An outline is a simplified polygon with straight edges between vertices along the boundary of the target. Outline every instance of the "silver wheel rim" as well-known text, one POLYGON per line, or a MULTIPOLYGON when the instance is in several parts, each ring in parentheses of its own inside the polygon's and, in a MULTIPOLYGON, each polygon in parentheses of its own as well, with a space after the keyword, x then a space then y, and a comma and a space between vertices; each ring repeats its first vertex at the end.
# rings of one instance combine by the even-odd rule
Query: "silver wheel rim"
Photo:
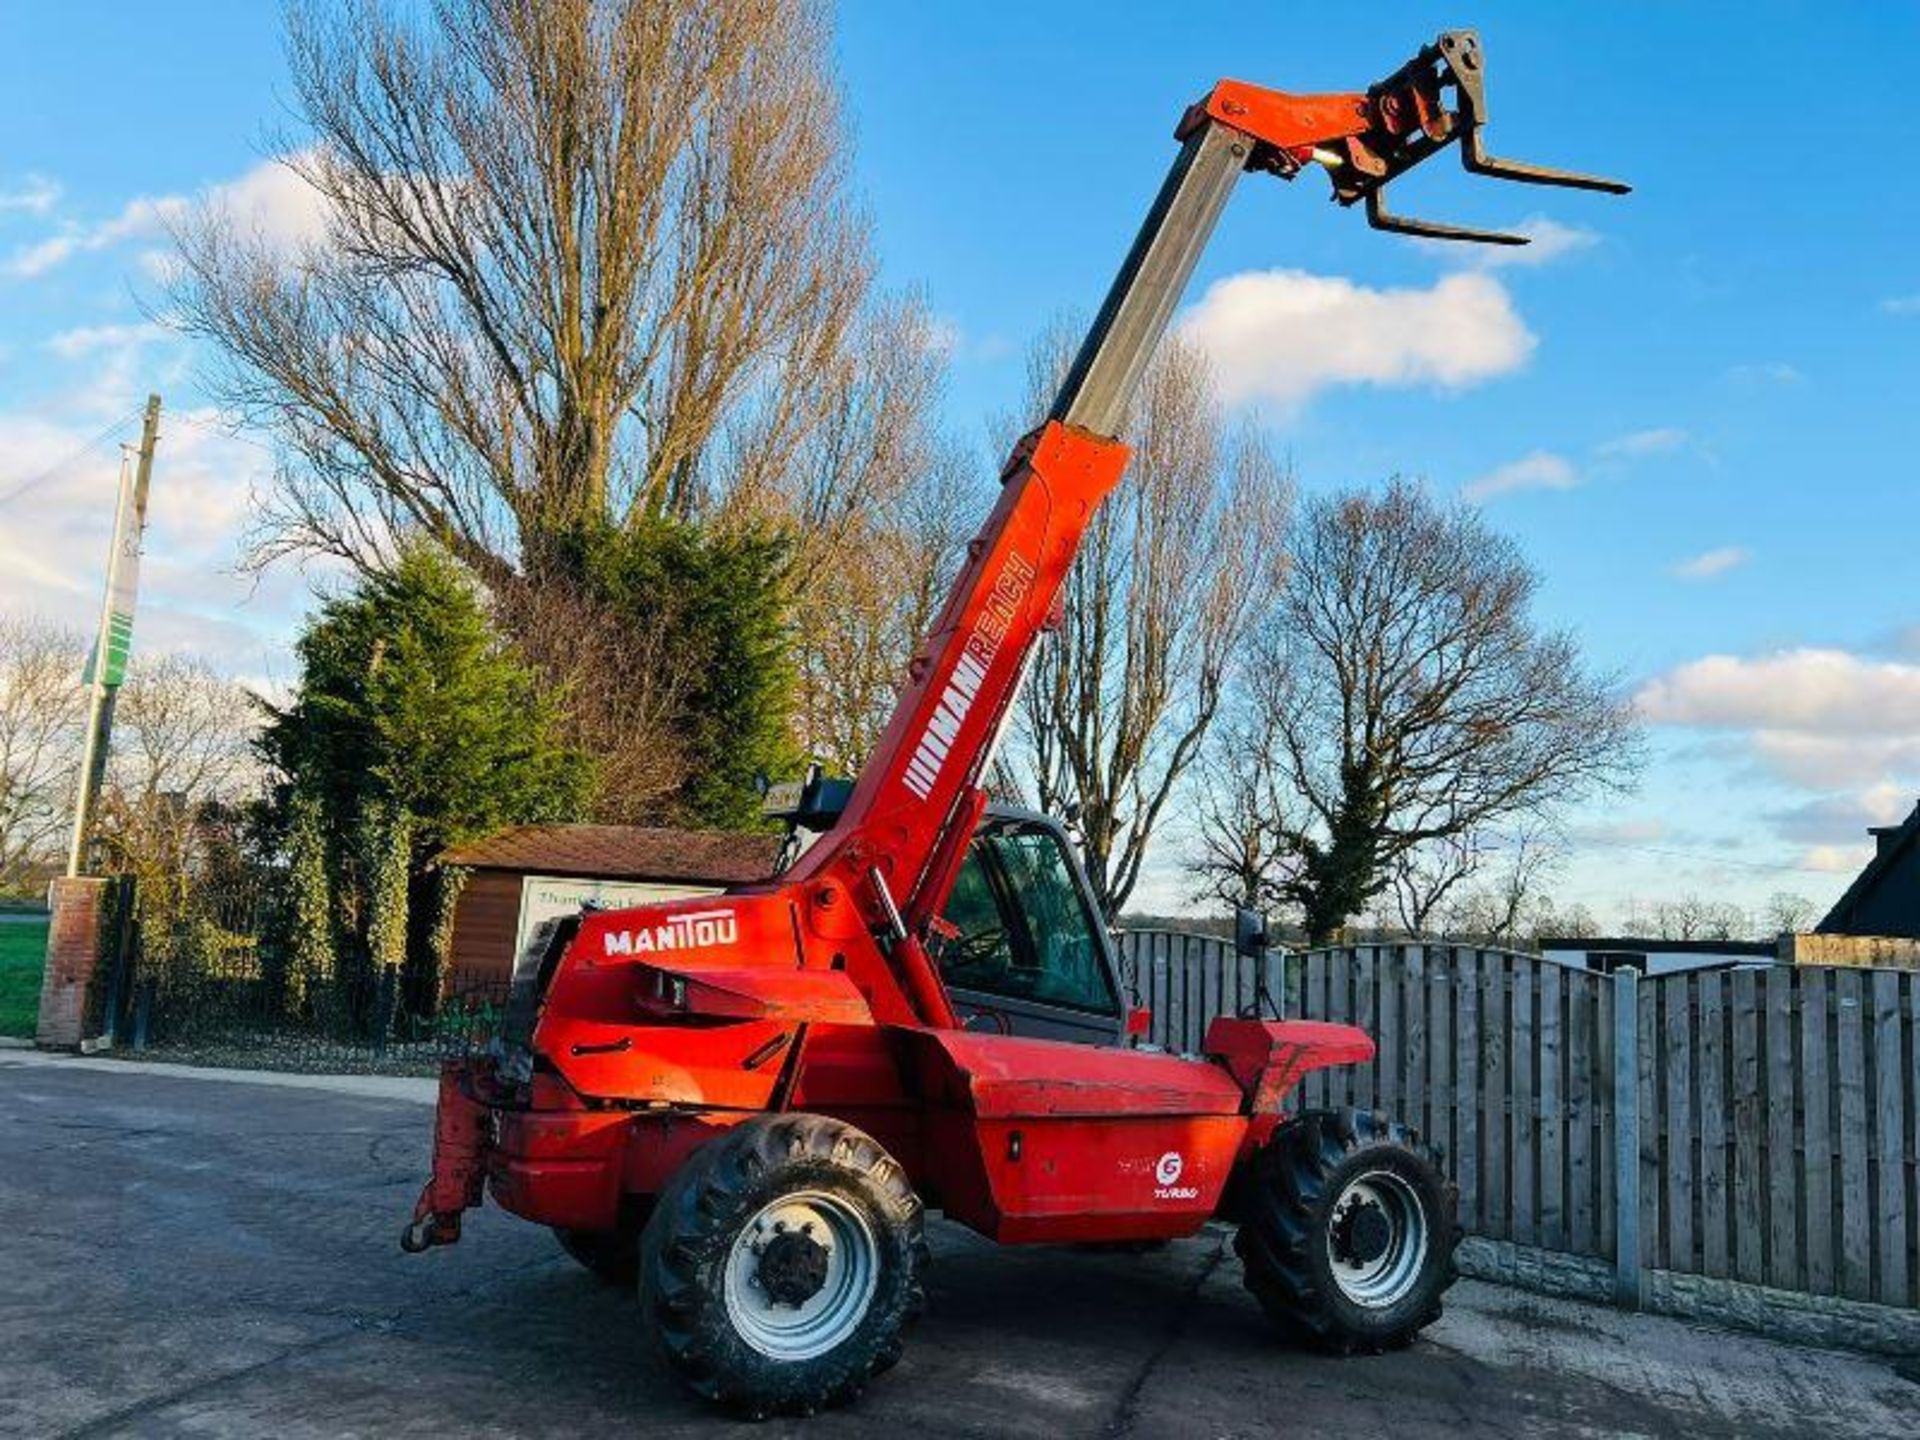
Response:
POLYGON ((734 1329, 751 1348, 776 1361, 795 1362, 811 1359, 832 1350, 856 1331, 866 1315, 878 1283, 878 1250, 872 1229, 860 1211, 835 1195, 805 1190, 771 1201, 746 1222, 732 1244, 727 1260, 724 1291, 727 1314, 734 1329), (775 1300, 759 1275, 763 1254, 776 1237, 794 1233, 803 1235, 826 1251, 825 1276, 818 1289, 798 1304, 775 1300))
POLYGON ((1383 1170, 1363 1174, 1348 1182, 1335 1200, 1327 1229, 1326 1245, 1331 1272, 1344 1297, 1368 1309, 1390 1308, 1414 1289, 1428 1256, 1430 1232, 1424 1206, 1412 1185, 1397 1173, 1383 1170), (1388 1239, 1384 1250, 1372 1260, 1360 1261, 1342 1253, 1337 1238, 1353 1212, 1366 1205, 1378 1208, 1387 1223, 1388 1239))

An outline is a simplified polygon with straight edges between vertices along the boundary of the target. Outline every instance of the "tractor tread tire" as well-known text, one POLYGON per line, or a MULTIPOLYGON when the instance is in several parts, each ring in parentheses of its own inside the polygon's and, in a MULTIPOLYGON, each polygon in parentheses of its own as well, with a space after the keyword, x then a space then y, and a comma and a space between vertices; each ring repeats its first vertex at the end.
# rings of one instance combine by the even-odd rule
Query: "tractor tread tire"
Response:
POLYGON ((1457 1277, 1455 1251, 1460 1235, 1457 1187, 1445 1178, 1435 1151, 1421 1144, 1418 1133, 1373 1110, 1304 1111, 1283 1124, 1255 1158, 1245 1219, 1234 1240, 1246 1285, 1281 1336, 1293 1343, 1332 1354, 1377 1353, 1404 1348, 1442 1314, 1442 1297, 1457 1277), (1422 1192, 1428 1216, 1429 1253, 1410 1292, 1389 1308, 1371 1311, 1346 1298, 1332 1278, 1325 1239, 1329 1208, 1354 1172, 1384 1163, 1399 1169, 1422 1192))
POLYGON ((856 1127, 829 1117, 795 1113, 748 1119, 702 1147, 668 1183, 643 1233, 640 1249, 640 1288, 644 1323, 656 1352, 690 1391, 753 1419, 775 1414, 807 1415, 848 1401, 901 1357, 904 1331, 924 1309, 923 1271, 928 1261, 923 1207, 903 1169, 877 1142, 856 1127), (776 1361, 750 1346, 728 1320, 724 1276, 734 1237, 750 1218, 779 1195, 799 1189, 828 1190, 863 1209, 876 1241, 878 1278, 873 1298, 855 1333, 824 1354, 801 1361, 776 1361))

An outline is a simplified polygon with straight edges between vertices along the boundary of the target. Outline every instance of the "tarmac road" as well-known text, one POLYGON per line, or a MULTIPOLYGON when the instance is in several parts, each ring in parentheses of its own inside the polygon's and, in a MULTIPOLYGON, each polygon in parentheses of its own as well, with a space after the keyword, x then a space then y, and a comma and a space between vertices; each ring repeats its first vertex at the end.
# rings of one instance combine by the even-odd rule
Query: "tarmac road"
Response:
POLYGON ((490 1211, 471 1218, 464 1243, 424 1257, 402 1256, 395 1240, 423 1177, 431 1131, 421 1082, 257 1083, 0 1050, 0 1434, 206 1436, 716 1434, 1139 1436, 1596 1435, 1893 1437, 1920 1433, 1920 1390, 1876 1358, 1809 1350, 1467 1282, 1454 1289, 1446 1318, 1408 1353, 1337 1362, 1280 1348, 1244 1291, 1224 1232, 1139 1258, 1056 1249, 998 1250, 945 1223, 935 1225, 929 1308, 901 1363, 855 1407, 810 1421, 737 1426, 692 1403, 638 1353, 635 1301, 573 1266, 545 1232, 490 1211))

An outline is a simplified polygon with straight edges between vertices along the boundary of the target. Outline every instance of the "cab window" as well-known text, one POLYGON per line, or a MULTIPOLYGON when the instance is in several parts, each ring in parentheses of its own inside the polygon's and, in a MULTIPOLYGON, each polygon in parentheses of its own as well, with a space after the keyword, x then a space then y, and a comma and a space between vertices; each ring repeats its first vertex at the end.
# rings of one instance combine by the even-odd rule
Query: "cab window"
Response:
POLYGON ((1052 831, 1036 827, 1006 827, 977 834, 957 877, 943 917, 958 933, 942 946, 939 963, 944 981, 952 988, 1109 1015, 1119 1012, 1095 923, 1077 884, 1069 860, 1052 831))

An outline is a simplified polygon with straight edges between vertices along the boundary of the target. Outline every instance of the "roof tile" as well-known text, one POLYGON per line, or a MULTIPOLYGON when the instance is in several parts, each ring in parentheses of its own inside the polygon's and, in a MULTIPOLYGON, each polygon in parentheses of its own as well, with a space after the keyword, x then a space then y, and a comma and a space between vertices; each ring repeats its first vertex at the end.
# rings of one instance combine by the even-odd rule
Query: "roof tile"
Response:
POLYGON ((441 863, 484 869, 610 878, 740 883, 770 878, 783 840, 779 834, 580 824, 510 827, 476 842, 450 847, 439 856, 441 863))

